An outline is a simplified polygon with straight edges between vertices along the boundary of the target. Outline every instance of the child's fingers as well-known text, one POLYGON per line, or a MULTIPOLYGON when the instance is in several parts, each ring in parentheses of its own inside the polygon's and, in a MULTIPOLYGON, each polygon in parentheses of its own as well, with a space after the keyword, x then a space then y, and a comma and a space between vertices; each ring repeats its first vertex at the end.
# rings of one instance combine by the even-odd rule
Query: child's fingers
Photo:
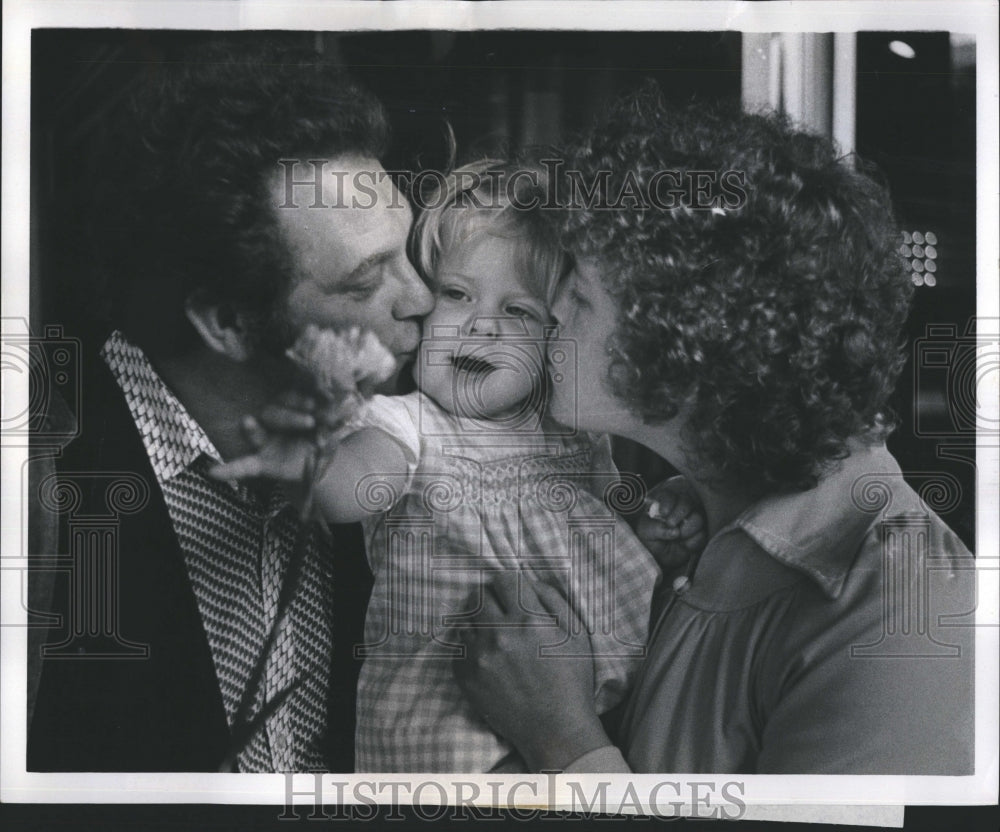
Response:
POLYGON ((675 510, 676 495, 668 493, 660 493, 657 500, 647 498, 645 501, 645 507, 644 516, 659 522, 670 522, 669 518, 675 510))
POLYGON ((689 537, 686 537, 679 542, 688 552, 700 552, 707 544, 708 540, 706 531, 700 531, 689 537))
POLYGON ((316 411, 315 420, 317 424, 329 429, 334 429, 340 427, 344 422, 348 418, 354 413, 357 408, 356 400, 348 399, 343 402, 331 404, 316 411))
POLYGON ((261 476, 264 469, 261 459, 254 455, 240 458, 214 467, 208 470, 208 475, 213 479, 225 481, 239 480, 261 476))
POLYGON ((656 520, 648 518, 641 518, 636 528, 637 536, 644 540, 665 541, 669 541, 676 540, 680 535, 680 529, 676 526, 671 526, 660 520, 656 520))
POLYGON ((698 532, 703 531, 705 524, 704 516, 699 512, 693 512, 686 516, 680 524, 680 530, 681 536, 686 538, 691 536, 698 532))
POLYGON ((260 450, 268 441, 269 435, 266 429, 252 416, 249 415, 244 417, 241 423, 242 430, 245 437, 255 450, 260 450))
POLYGON ((259 415, 258 419, 268 430, 282 432, 299 432, 313 430, 317 424, 314 414, 287 407, 281 404, 273 403, 264 407, 259 415))
POLYGON ((314 396, 295 390, 288 390, 281 393, 275 400, 276 404, 290 410, 296 410, 309 413, 314 412, 317 408, 317 403, 314 396))
POLYGON ((661 512, 661 520, 666 523, 673 526, 679 526, 684 520, 693 510, 693 506, 684 496, 676 494, 664 495, 661 501, 663 508, 661 512))

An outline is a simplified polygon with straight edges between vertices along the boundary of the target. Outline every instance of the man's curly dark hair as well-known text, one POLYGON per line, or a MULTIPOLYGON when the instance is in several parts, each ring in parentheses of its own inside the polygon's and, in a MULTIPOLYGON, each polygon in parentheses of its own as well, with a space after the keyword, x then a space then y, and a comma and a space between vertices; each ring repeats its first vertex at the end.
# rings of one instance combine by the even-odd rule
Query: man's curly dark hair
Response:
POLYGON ((114 158, 105 161, 100 243, 111 301, 111 321, 152 353, 177 353, 196 343, 197 335, 184 316, 184 299, 197 290, 213 301, 230 301, 247 315, 260 336, 282 327, 273 319, 297 274, 277 224, 268 182, 279 172, 278 159, 310 159, 354 154, 379 158, 388 142, 388 124, 383 108, 375 98, 314 53, 269 40, 231 41, 215 39, 192 47, 177 60, 159 61, 145 66, 123 109, 119 135, 114 139, 114 158))
POLYGON ((912 290, 898 253, 899 235, 886 189, 822 138, 799 131, 778 115, 741 113, 736 107, 695 105, 668 111, 654 88, 646 88, 620 103, 568 156, 566 168, 588 184, 608 175, 603 191, 614 197, 631 178, 643 194, 652 182, 661 186, 645 209, 626 199, 618 210, 587 206, 579 191, 565 222, 565 242, 573 256, 598 261, 620 309, 616 335, 609 347, 613 367, 610 389, 648 424, 670 420, 684 407, 684 434, 698 467, 739 481, 759 495, 812 488, 825 471, 848 454, 849 439, 877 441, 891 430, 885 408, 902 365, 901 334, 912 290), (698 171, 712 171, 719 178, 708 191, 677 199, 715 208, 670 207, 669 189, 698 171), (679 177, 655 178, 658 171, 681 172, 679 177))

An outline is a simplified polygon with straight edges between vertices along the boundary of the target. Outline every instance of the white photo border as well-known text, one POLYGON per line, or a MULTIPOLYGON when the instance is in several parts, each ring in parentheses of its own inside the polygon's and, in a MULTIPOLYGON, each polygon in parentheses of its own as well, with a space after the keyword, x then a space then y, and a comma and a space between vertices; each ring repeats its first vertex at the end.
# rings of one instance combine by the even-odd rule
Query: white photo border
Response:
MULTIPOLYGON (((3 10, 3 194, 2 265, 4 318, 29 320, 29 151, 31 35, 32 28, 290 29, 316 31, 420 29, 705 30, 850 32, 868 30, 935 30, 975 34, 977 41, 977 313, 980 319, 1000 317, 996 265, 998 261, 998 78, 997 5, 989 2, 792 2, 772 3, 688 2, 573 2, 570 16, 567 0, 540 2, 313 2, 114 0, 108 2, 7 0, 3 10)), ((998 448, 980 442, 977 455, 977 553, 981 574, 976 640, 976 774, 968 777, 860 776, 668 775, 671 781, 711 783, 717 796, 725 784, 740 781, 747 806, 892 806, 934 804, 957 805, 996 802, 998 774, 998 520, 998 448)), ((24 771, 26 732, 26 626, 0 627, 0 733, 4 738, 0 763, 0 799, 6 802, 92 802, 233 803, 285 805, 291 790, 295 802, 308 804, 313 775, 151 774, 44 774, 24 771)), ((3 571, 1 587, 4 621, 15 620, 22 605, 18 566, 25 510, 17 488, 5 488, 3 496, 3 571)), ((642 796, 667 775, 579 776, 581 784, 610 779, 609 803, 624 802, 630 785, 642 796)), ((545 775, 510 778, 538 783, 535 794, 527 786, 515 802, 558 808, 567 806, 564 775, 554 796, 545 775)), ((343 795, 348 804, 358 783, 386 781, 420 783, 430 776, 324 775, 347 785, 343 795)), ((4 379, 4 413, 17 412, 27 399, 27 379, 4 379)), ((27 454, 26 449, 3 448, 3 482, 17 483, 27 454)), ((443 784, 457 779, 485 784, 498 776, 434 777, 443 784)), ((366 798, 379 804, 391 802, 393 789, 374 790, 366 798)), ((985 404, 996 422, 999 392, 985 404)), ((406 803, 407 791, 401 788, 394 795, 406 803)), ((433 805, 437 792, 422 795, 433 805)))

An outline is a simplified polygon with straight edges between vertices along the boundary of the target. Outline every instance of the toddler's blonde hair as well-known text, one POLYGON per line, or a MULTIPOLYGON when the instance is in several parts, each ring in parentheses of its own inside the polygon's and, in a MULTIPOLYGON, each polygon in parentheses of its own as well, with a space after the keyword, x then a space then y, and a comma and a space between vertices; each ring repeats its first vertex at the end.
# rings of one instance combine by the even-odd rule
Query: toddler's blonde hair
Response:
POLYGON ((558 216, 546 168, 533 162, 485 159, 453 169, 427 196, 421 195, 420 203, 426 206, 416 220, 411 239, 411 257, 426 282, 434 288, 437 268, 443 253, 467 242, 479 234, 485 233, 519 242, 516 255, 526 284, 550 307, 557 284, 564 271, 565 259, 558 235, 558 216))

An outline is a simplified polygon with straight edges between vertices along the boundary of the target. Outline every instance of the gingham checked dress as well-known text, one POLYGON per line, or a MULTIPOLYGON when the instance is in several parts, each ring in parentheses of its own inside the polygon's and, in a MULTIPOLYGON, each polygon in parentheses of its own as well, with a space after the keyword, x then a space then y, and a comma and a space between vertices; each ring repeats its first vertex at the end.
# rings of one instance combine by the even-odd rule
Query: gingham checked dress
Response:
POLYGON ((523 763, 510 745, 493 733, 468 703, 454 679, 450 661, 458 652, 452 628, 487 623, 475 612, 481 586, 495 570, 521 569, 522 580, 541 580, 560 589, 579 620, 560 614, 558 626, 540 614, 539 626, 552 636, 545 649, 556 655, 567 655, 566 626, 586 626, 595 663, 595 705, 601 713, 621 701, 641 663, 646 639, 651 595, 658 572, 652 557, 617 514, 597 494, 620 495, 622 485, 607 487, 615 473, 607 440, 532 431, 495 431, 449 414, 420 392, 398 397, 375 397, 355 424, 383 429, 400 443, 412 461, 408 474, 394 479, 375 472, 358 484, 357 497, 369 515, 363 523, 375 583, 365 625, 365 643, 356 649, 365 659, 359 680, 356 746, 357 771, 432 772, 523 771, 523 763))

